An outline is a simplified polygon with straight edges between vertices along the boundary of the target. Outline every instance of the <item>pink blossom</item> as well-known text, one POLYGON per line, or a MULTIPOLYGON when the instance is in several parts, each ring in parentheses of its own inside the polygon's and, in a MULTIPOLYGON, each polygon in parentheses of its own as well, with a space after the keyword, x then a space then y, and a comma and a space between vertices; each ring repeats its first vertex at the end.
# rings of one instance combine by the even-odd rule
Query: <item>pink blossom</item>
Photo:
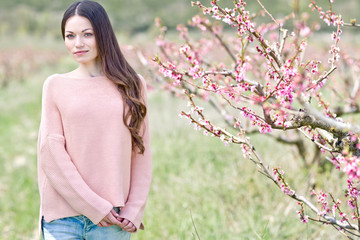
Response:
POLYGON ((182 53, 187 53, 190 49, 191 48, 187 45, 184 46, 179 49, 179 51, 182 53))
POLYGON ((343 223, 348 221, 347 214, 343 212, 340 212, 339 214, 342 218, 341 217, 340 222, 342 222, 343 223))
POLYGON ((302 41, 299 47, 300 52, 301 51, 304 51, 307 45, 307 42, 306 41, 302 41))
POLYGON ((344 163, 344 167, 343 170, 348 176, 350 180, 357 179, 359 179, 360 175, 359 163, 360 163, 359 159, 355 156, 351 156, 353 157, 348 157, 344 163))
POLYGON ((283 183, 283 185, 281 185, 281 189, 285 194, 289 195, 293 195, 295 192, 295 191, 291 189, 287 186, 286 187, 283 183))
POLYGON ((228 24, 232 24, 234 22, 230 19, 232 18, 228 15, 226 15, 223 19, 224 22, 228 24))
POLYGON ((180 24, 178 25, 177 26, 177 30, 180 34, 181 39, 182 38, 185 38, 187 36, 188 32, 188 28, 181 24, 180 24))
POLYGON ((348 206, 352 209, 355 209, 356 207, 355 200, 353 198, 349 198, 351 199, 348 199, 347 204, 348 202, 348 206))
POLYGON ((297 211, 297 213, 300 219, 303 223, 307 223, 309 219, 308 216, 303 214, 303 211, 297 211))
POLYGON ((191 75, 193 79, 196 79, 202 76, 204 74, 201 71, 200 67, 199 65, 195 65, 191 67, 190 66, 188 70, 190 75, 191 75))
POLYGON ((251 149, 245 144, 243 144, 241 145, 242 149, 243 157, 246 158, 250 156, 251 154, 251 149))
POLYGON ((300 30, 300 36, 305 37, 309 36, 311 33, 311 29, 307 26, 303 26, 300 30))
POLYGON ((357 136, 356 135, 352 135, 351 138, 352 143, 353 142, 357 141, 357 136))

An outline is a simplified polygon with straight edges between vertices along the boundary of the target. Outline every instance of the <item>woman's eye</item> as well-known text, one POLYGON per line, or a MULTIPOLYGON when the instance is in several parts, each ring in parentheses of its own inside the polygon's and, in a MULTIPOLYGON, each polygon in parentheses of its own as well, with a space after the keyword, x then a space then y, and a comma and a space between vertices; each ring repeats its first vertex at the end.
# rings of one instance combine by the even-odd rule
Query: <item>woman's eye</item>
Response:
POLYGON ((92 33, 85 33, 84 35, 85 37, 89 37, 93 35, 92 33))
POLYGON ((74 38, 74 35, 73 34, 69 34, 65 36, 67 37, 66 38, 70 39, 74 38))

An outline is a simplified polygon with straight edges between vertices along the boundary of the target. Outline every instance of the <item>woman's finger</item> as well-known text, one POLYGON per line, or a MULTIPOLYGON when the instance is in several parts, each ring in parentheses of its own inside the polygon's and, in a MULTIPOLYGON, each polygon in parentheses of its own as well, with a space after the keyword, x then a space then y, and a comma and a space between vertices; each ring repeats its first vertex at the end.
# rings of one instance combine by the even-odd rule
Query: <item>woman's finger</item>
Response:
POLYGON ((127 231, 127 232, 131 233, 136 231, 136 227, 134 225, 128 230, 127 231))
POLYGON ((107 222, 111 224, 112 225, 116 225, 120 226, 121 223, 120 222, 114 215, 113 217, 113 213, 109 213, 109 215, 105 218, 107 222))
POLYGON ((124 230, 129 232, 134 231, 135 228, 133 223, 130 221, 126 219, 124 219, 123 223, 124 227, 123 228, 124 230))
POLYGON ((118 213, 113 209, 112 208, 111 213, 111 214, 116 218, 120 217, 118 213))
POLYGON ((127 226, 130 221, 126 219, 123 219, 123 221, 121 221, 120 227, 123 229, 127 226))
POLYGON ((103 226, 101 227, 108 227, 114 225, 114 224, 110 222, 112 221, 110 221, 106 218, 105 218, 99 223, 103 226))

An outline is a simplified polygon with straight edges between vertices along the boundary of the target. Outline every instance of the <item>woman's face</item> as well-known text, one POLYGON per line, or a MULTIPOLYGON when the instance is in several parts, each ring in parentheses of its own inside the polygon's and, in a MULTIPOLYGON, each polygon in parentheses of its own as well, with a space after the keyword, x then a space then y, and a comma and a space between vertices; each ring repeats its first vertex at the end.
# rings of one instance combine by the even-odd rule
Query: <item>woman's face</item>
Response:
POLYGON ((65 44, 69 52, 74 58, 78 63, 87 65, 95 63, 98 55, 97 46, 93 29, 90 21, 86 18, 78 15, 74 15, 68 19, 65 25, 65 44))

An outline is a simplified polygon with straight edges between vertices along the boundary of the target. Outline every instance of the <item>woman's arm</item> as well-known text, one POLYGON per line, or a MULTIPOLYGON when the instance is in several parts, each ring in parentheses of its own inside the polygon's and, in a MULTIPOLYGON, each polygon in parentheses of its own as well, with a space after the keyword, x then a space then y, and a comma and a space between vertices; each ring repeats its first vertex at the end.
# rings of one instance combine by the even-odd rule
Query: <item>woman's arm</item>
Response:
MULTIPOLYGON (((121 209, 120 213, 120 217, 128 220, 134 224, 136 229, 143 229, 142 222, 143 215, 146 202, 150 186, 152 174, 152 167, 150 145, 150 133, 149 128, 148 113, 144 119, 144 123, 141 129, 143 133, 143 140, 145 148, 144 154, 133 152, 131 161, 130 190, 127 202, 125 204, 124 208, 121 209)), ((144 79, 140 76, 143 87, 142 89, 144 102, 147 106, 147 101, 146 84, 144 79)))
POLYGON ((56 76, 52 76, 45 81, 43 89, 42 110, 39 139, 39 150, 38 154, 39 160, 39 166, 43 171, 52 187, 67 201, 74 210, 86 216, 95 224, 99 223, 113 208, 112 204, 99 196, 93 191, 88 186, 79 173, 66 150, 61 117, 59 110, 54 100, 57 82, 56 76))

